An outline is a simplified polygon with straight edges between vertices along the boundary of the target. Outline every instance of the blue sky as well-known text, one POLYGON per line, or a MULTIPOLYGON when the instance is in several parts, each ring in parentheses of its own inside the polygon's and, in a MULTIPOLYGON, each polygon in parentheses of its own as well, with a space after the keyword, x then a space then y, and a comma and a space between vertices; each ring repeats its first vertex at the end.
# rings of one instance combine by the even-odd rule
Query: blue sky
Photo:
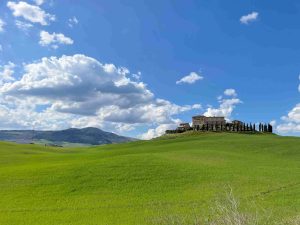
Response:
POLYGON ((300 59, 300 2, 295 0, 266 2, 251 0, 239 1, 235 0, 185 1, 109 1, 26 0, 22 1, 1 1, 0 6, 0 129, 22 129, 34 127, 38 129, 63 129, 69 127, 94 126, 125 135, 150 138, 161 134, 164 129, 171 128, 181 121, 191 122, 191 116, 196 114, 215 115, 222 115, 229 119, 238 119, 250 122, 273 122, 278 133, 288 135, 299 135, 300 129, 299 81, 300 59))

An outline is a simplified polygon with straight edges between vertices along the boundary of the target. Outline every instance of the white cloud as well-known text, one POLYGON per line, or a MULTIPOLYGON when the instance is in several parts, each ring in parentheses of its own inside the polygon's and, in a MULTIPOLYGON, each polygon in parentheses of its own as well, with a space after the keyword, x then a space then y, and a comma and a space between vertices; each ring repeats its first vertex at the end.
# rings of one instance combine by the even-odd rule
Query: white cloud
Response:
POLYGON ((3 48, 1 44, 0 45, 0 52, 4 51, 3 50, 3 48))
POLYGON ((0 85, 1 85, 6 82, 10 82, 15 80, 12 75, 14 74, 14 72, 15 64, 11 62, 10 61, 7 65, 1 66, 0 67, 0 85))
POLYGON ((277 122, 276 120, 272 120, 271 122, 270 120, 270 125, 274 126, 272 127, 276 126, 277 122))
MULTIPOLYGON (((300 103, 298 103, 293 109, 288 112, 287 116, 284 116, 280 119, 282 119, 282 123, 278 124, 278 125, 276 128, 276 130, 280 133, 284 133, 282 134, 289 133, 300 133, 300 103)), ((299 90, 300 93, 300 84, 298 88, 299 90)), ((299 81, 300 79, 300 74, 299 76, 299 81)))
POLYGON ((202 108, 201 104, 194 104, 192 107, 192 109, 201 109, 202 108))
POLYGON ((79 23, 79 21, 74 15, 72 18, 68 19, 68 26, 71 27, 71 28, 79 23))
POLYGON ((252 13, 245 15, 244 15, 240 18, 240 22, 243 24, 250 24, 248 23, 253 22, 258 19, 259 13, 257 12, 252 12, 252 13))
POLYGON ((236 89, 227 89, 224 91, 224 95, 229 96, 233 96, 233 97, 237 96, 237 94, 235 90, 236 89))
POLYGON ((155 126, 174 123, 175 116, 181 113, 191 110, 200 108, 200 104, 181 106, 177 105, 165 100, 155 98, 154 94, 148 89, 146 84, 130 80, 130 71, 125 68, 116 66, 112 64, 104 64, 93 58, 82 55, 67 56, 44 58, 34 63, 24 65, 23 69, 24 73, 19 80, 12 82, 5 82, 0 88, 0 106, 5 115, 9 115, 10 121, 4 121, 0 114, 0 128, 6 126, 28 128, 34 124, 37 129, 54 129, 72 127, 77 127, 94 126, 110 130, 127 131, 135 128, 138 126, 155 126), (41 112, 34 110, 40 105, 47 105, 46 109, 41 112))
POLYGON ((289 122, 293 122, 300 123, 300 104, 297 104, 288 114, 287 116, 282 117, 282 120, 289 122))
POLYGON ((4 31, 4 26, 6 25, 4 21, 1 19, 0 20, 0 33, 4 31))
POLYGON ((145 140, 149 140, 160 136, 164 134, 166 130, 171 130, 176 128, 180 122, 181 121, 174 121, 174 123, 168 124, 164 124, 160 125, 155 128, 150 129, 145 133, 139 136, 139 138, 145 140))
POLYGON ((140 80, 141 78, 142 73, 139 71, 135 74, 132 74, 132 77, 137 80, 140 80))
POLYGON ((16 20, 15 23, 17 27, 21 30, 25 31, 26 32, 31 28, 34 26, 30 23, 25 22, 18 20, 16 20))
POLYGON ((289 123, 284 123, 280 124, 276 127, 276 131, 277 131, 282 134, 293 133, 295 134, 300 133, 300 125, 299 123, 287 122, 289 123))
POLYGON ((44 4, 45 0, 34 0, 34 1, 36 5, 40 5, 44 4))
POLYGON ((10 0, 7 4, 7 7, 12 10, 14 16, 17 17, 23 17, 24 19, 29 21, 33 23, 39 23, 42 25, 49 25, 49 22, 55 20, 55 16, 48 13, 47 13, 38 6, 34 5, 31 5, 23 1, 18 2, 18 3, 11 1, 10 0))
POLYGON ((211 106, 208 107, 206 112, 203 114, 206 116, 223 116, 228 120, 230 120, 231 116, 231 115, 236 106, 237 105, 242 103, 242 101, 236 97, 237 95, 238 94, 234 91, 231 91, 235 89, 226 89, 224 92, 224 94, 232 98, 224 98, 223 96, 219 96, 218 99, 220 104, 218 108, 214 108, 211 106))
POLYGON ((189 75, 185 76, 179 80, 175 82, 177 83, 176 84, 186 83, 191 84, 195 83, 198 80, 202 80, 203 78, 204 77, 199 75, 195 72, 191 72, 189 75))
POLYGON ((65 36, 64 34, 60 33, 55 33, 55 32, 51 34, 46 31, 41 31, 40 34, 40 39, 39 44, 42 46, 49 46, 49 45, 53 48, 57 48, 59 44, 60 45, 64 44, 67 45, 71 45, 75 42, 70 38, 65 36))

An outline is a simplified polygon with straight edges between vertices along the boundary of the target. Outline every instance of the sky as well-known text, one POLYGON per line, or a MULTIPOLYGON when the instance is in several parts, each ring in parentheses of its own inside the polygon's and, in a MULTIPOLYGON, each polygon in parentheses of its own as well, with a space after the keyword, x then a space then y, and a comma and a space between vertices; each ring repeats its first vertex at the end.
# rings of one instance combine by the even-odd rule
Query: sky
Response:
POLYGON ((173 129, 181 122, 191 122, 191 116, 203 114, 207 116, 223 116, 229 121, 235 119, 255 123, 263 122, 273 124, 276 134, 300 136, 300 2, 296 0, 279 1, 243 0, 152 1, 118 0, 35 0, 13 1, 1 0, 0 5, 0 129, 21 129, 56 130, 69 128, 96 127, 119 134, 144 139, 150 139, 163 134, 166 129, 173 129))

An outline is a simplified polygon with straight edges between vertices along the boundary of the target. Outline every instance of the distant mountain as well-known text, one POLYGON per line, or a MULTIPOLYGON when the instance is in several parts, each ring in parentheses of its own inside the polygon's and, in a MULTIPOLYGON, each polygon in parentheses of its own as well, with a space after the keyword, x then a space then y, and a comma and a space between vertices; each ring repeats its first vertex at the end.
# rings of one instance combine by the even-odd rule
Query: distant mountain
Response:
POLYGON ((74 144, 89 145, 98 145, 116 143, 129 142, 137 139, 117 135, 113 133, 102 131, 101 129, 90 127, 87 128, 79 129, 73 128, 57 131, 44 131, 22 130, 4 130, 0 131, 0 140, 5 141, 11 141, 21 143, 48 143, 62 145, 70 145, 74 144))

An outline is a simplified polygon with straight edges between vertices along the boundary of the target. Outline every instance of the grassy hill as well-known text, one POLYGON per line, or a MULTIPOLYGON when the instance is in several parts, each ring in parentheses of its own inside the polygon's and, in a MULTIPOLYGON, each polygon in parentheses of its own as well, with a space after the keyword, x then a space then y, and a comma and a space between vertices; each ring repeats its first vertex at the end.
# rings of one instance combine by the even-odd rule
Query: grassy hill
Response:
POLYGON ((268 221, 273 225, 283 221, 293 221, 296 225, 300 212, 300 138, 271 135, 255 135, 222 133, 218 134, 208 133, 208 134, 169 136, 154 140, 85 148, 54 148, 35 145, 21 145, 9 143, 0 143, 0 224, 74 225, 147 224, 197 224, 196 219, 205 222, 200 224, 231 224, 229 223, 211 223, 208 221, 221 221, 228 208, 238 212, 238 216, 245 218, 258 218, 259 224, 268 221), (240 204, 236 209, 232 199, 226 200, 226 192, 231 191, 240 204))
POLYGON ((64 146, 75 147, 95 145, 109 144, 114 143, 122 143, 126 142, 135 141, 136 139, 131 138, 122 136, 109 132, 104 131, 100 129, 91 127, 81 128, 83 129, 72 128, 64 130, 53 131, 19 130, 0 130, 0 140, 13 142, 20 143, 33 143, 53 145, 60 145, 64 146))

